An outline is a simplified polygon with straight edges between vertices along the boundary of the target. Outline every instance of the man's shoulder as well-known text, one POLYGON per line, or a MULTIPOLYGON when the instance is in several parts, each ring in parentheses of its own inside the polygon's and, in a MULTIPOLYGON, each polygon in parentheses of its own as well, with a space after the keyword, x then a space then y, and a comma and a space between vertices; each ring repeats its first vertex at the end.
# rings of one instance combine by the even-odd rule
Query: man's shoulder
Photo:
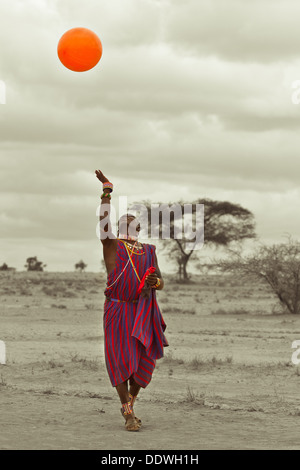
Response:
POLYGON ((156 245, 149 243, 143 243, 143 245, 150 248, 155 250, 156 249, 156 245))

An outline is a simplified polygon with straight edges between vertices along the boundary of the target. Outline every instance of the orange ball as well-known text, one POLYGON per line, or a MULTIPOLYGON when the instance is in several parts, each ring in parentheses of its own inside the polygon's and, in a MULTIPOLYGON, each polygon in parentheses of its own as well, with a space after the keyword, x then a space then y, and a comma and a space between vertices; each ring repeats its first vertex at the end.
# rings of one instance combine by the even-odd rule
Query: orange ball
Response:
POLYGON ((81 72, 89 70, 95 67, 100 60, 102 55, 102 44, 98 36, 92 31, 86 28, 73 28, 64 33, 58 43, 57 50, 58 56, 63 65, 72 71, 81 72))

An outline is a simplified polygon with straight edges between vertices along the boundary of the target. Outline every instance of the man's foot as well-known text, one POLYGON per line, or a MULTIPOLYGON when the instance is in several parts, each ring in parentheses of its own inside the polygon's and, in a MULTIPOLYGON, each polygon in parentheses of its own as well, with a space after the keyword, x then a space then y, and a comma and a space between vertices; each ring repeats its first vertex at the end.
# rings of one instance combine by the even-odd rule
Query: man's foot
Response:
MULTIPOLYGON (((141 419, 135 416, 135 419, 140 426, 141 426, 142 422, 141 419)), ((126 421, 126 415, 125 417, 122 407, 121 410, 120 409, 122 415, 126 421)))
POLYGON ((125 424, 126 429, 129 431, 134 431, 132 432, 139 431, 141 426, 137 421, 135 416, 133 412, 132 413, 127 415, 123 415, 126 421, 125 424))

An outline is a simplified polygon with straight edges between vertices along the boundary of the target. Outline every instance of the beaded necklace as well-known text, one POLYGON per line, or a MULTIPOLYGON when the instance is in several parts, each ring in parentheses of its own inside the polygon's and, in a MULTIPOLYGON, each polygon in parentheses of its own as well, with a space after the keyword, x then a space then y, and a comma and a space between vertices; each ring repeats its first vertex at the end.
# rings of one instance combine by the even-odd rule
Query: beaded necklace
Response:
POLYGON ((119 239, 119 240, 123 242, 126 248, 132 253, 140 256, 141 255, 145 254, 145 251, 143 251, 143 248, 138 249, 136 248, 135 247, 135 243, 133 247, 129 244, 123 240, 119 239), (133 250, 135 249, 136 251, 133 250))

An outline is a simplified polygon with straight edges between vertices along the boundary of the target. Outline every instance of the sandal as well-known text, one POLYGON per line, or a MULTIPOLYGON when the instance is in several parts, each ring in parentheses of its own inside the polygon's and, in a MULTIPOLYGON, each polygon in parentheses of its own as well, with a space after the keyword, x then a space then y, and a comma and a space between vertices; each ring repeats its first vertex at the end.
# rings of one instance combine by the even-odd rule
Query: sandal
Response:
MULTIPOLYGON (((141 419, 135 416, 135 419, 137 423, 141 426, 142 422, 141 419)), ((126 418, 124 414, 122 407, 120 410, 122 415, 126 421, 126 418)), ((125 424, 126 426, 126 423, 125 424)))
POLYGON ((141 425, 137 422, 135 417, 133 413, 131 415, 127 415, 126 420, 125 426, 128 431, 130 431, 135 432, 140 430, 141 425))

